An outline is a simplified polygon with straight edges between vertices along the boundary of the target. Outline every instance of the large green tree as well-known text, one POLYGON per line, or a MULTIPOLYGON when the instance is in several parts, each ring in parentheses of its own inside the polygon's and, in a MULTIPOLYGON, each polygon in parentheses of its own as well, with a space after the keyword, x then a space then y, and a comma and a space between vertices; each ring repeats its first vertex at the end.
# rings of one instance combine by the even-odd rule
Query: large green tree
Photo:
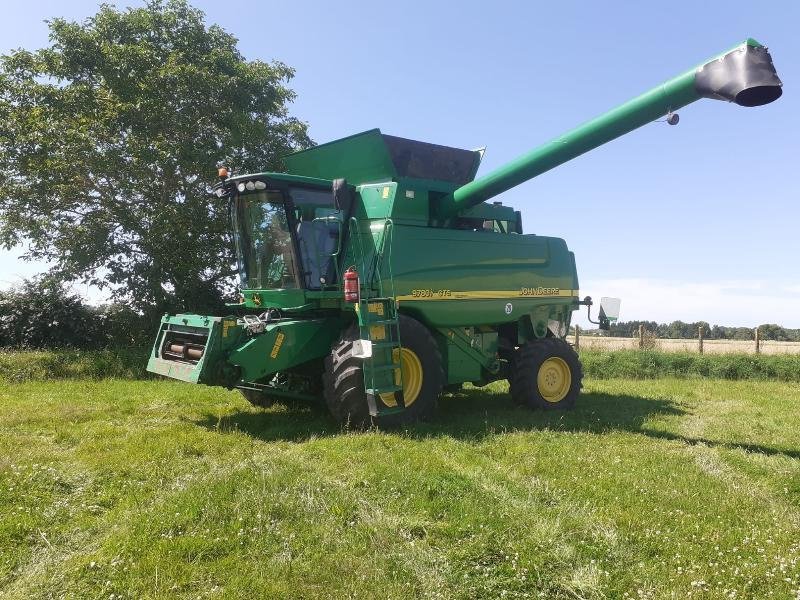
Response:
POLYGON ((51 46, 35 51, 20 49, 0 58, 0 244, 8 248, 26 243, 28 257, 52 262, 51 275, 62 281, 81 280, 114 290, 115 299, 144 310, 216 310, 232 288, 235 266, 228 227, 227 206, 206 193, 220 163, 245 171, 280 169, 283 155, 311 144, 306 125, 289 115, 286 108, 295 95, 287 86, 294 70, 278 62, 246 61, 237 49, 237 40, 218 26, 206 26, 203 13, 181 0, 151 0, 140 8, 120 10, 104 4, 96 15, 79 24, 61 19, 49 20, 51 46))

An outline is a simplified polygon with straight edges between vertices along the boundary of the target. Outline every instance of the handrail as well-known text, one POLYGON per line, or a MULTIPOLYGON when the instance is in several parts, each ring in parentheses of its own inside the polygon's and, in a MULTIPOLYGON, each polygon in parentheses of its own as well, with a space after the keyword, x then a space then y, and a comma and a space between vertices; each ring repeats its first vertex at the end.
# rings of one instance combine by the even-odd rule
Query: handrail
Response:
MULTIPOLYGON (((363 274, 365 271, 363 243, 361 239, 361 235, 358 227, 360 222, 354 217, 350 217, 349 222, 350 231, 349 240, 357 240, 353 247, 353 259, 357 262, 356 266, 358 271, 363 274)), ((361 286, 366 288, 363 279, 359 278, 361 282, 361 286)), ((359 295, 361 298, 361 293, 359 295)))
MULTIPOLYGON (((384 296, 383 278, 381 273, 388 260, 388 274, 391 284, 391 293, 393 298, 395 293, 391 259, 394 223, 390 218, 384 218, 382 225, 379 241, 375 244, 375 250, 370 262, 369 269, 366 260, 364 244, 361 238, 361 233, 358 228, 359 222, 355 217, 351 217, 349 225, 351 229, 350 238, 358 240, 354 246, 353 258, 357 262, 356 266, 362 275, 361 284, 367 296, 371 296, 373 291, 377 291, 379 296, 384 296)), ((370 235, 372 232, 372 227, 374 223, 370 223, 370 235)))
MULTIPOLYGON (((388 269, 388 276, 391 288, 391 298, 395 298, 394 278, 392 268, 392 261, 393 237, 394 225, 391 218, 386 218, 384 222, 384 229, 383 236, 381 241, 380 258, 381 263, 378 270, 382 270, 384 259, 387 263, 388 269)), ((385 296, 383 289, 382 281, 379 274, 379 288, 381 296, 385 296)))

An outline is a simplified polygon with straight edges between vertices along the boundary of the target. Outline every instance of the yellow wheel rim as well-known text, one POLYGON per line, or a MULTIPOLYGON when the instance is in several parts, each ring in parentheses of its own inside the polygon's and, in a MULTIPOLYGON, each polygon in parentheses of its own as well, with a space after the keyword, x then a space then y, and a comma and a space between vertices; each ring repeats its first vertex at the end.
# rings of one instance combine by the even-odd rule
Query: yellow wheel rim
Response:
POLYGON ((541 364, 537 377, 537 383, 539 392, 545 401, 552 403, 557 403, 564 399, 568 393, 571 386, 572 376, 571 371, 566 361, 558 357, 550 357, 541 364))
MULTIPOLYGON (((406 408, 414 403, 418 397, 421 390, 423 379, 423 371, 420 359, 413 351, 408 348, 404 347, 400 349, 400 360, 402 375, 403 398, 406 408)), ((388 406, 392 407, 398 405, 392 393, 381 394, 382 401, 388 406)))
POLYGON ((421 390, 423 379, 423 372, 421 362, 417 354, 408 348, 402 347, 400 353, 403 389, 403 396, 406 407, 410 406, 417 398, 421 390))

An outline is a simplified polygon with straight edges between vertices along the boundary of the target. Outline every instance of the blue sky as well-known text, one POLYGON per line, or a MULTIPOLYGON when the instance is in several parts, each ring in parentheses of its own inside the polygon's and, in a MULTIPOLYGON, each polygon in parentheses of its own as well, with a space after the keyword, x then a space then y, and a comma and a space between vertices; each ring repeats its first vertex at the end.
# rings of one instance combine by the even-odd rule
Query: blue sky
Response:
MULTIPOLYGON (((638 94, 750 36, 768 45, 784 85, 784 96, 776 103, 751 110, 716 101, 701 101, 683 109, 679 126, 653 123, 508 192, 498 199, 523 211, 525 232, 564 237, 577 257, 582 294, 622 296, 622 319, 683 320, 750 326, 769 321, 800 328, 800 159, 800 35, 800 3, 675 2, 671 3, 488 2, 213 2, 194 0, 209 18, 239 38, 241 50, 248 59, 280 60, 296 68, 294 114, 309 123, 311 136, 319 143, 375 127, 395 135, 465 148, 488 147, 480 173, 485 173, 533 147, 638 94)), ((0 53, 16 47, 37 48, 47 44, 46 18, 60 16, 80 20, 96 12, 96 1, 6 3, 0 53)), ((39 264, 22 264, 16 251, 0 253, 0 285, 4 286, 44 268, 39 264)), ((117 5, 139 5, 131 0, 117 5)))

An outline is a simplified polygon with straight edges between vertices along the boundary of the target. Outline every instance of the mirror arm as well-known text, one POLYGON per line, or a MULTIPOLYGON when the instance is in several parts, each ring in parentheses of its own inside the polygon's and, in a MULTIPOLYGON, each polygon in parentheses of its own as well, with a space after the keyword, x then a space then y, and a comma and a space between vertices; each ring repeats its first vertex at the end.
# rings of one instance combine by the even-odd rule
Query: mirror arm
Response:
POLYGON ((590 323, 598 325, 601 330, 610 330, 610 323, 609 319, 602 315, 602 310, 598 321, 593 321, 591 318, 591 307, 593 304, 592 298, 590 296, 586 296, 583 301, 579 301, 578 304, 587 306, 587 319, 590 323))

